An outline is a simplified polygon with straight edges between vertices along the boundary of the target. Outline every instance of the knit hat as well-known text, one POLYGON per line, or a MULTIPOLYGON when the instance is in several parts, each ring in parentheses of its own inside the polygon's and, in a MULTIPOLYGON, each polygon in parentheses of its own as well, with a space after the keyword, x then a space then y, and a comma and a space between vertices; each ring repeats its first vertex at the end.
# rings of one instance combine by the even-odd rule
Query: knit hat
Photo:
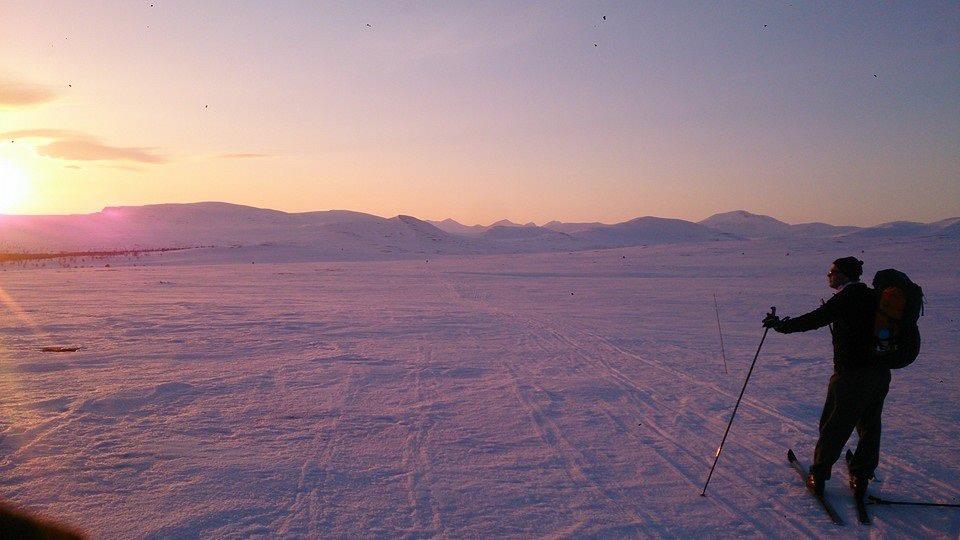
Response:
POLYGON ((857 259, 851 256, 836 259, 833 263, 839 271, 853 281, 859 281, 862 271, 863 261, 857 259))

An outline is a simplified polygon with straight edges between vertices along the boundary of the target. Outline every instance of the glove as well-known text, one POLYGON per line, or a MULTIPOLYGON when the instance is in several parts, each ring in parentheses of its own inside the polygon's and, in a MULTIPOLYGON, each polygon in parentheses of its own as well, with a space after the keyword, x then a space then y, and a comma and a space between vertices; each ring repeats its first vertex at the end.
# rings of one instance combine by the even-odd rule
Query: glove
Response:
POLYGON ((777 332, 782 333, 786 333, 784 323, 790 320, 790 316, 786 316, 781 318, 777 324, 772 328, 777 332))
POLYGON ((762 321, 762 326, 765 328, 774 328, 779 325, 781 321, 780 317, 772 313, 768 313, 762 321))

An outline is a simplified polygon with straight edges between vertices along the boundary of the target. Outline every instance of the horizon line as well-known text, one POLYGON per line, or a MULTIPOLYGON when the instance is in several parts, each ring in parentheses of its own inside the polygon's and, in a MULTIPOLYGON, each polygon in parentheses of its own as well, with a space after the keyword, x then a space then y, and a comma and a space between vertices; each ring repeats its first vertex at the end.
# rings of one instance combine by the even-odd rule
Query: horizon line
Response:
POLYGON ((439 219, 432 219, 420 218, 408 213, 401 213, 388 217, 368 212, 343 208, 323 209, 300 211, 290 211, 219 200, 203 200, 190 202, 172 202, 133 204, 119 204, 103 206, 99 211, 61 214, 41 213, 32 214, 28 213, 20 214, 0 213, 0 217, 59 217, 93 215, 115 208, 138 208, 154 206, 186 206, 206 204, 217 204, 277 212, 288 214, 305 214, 319 212, 350 212, 367 215, 384 219, 390 219, 402 216, 409 216, 427 222, 439 223, 448 220, 452 221, 464 227, 491 227, 502 221, 506 221, 514 225, 543 227, 549 223, 555 222, 563 224, 584 223, 596 223, 607 226, 630 221, 646 217, 661 219, 674 219, 698 224, 714 216, 740 212, 744 212, 752 216, 770 218, 791 226, 818 223, 839 227, 847 227, 868 228, 897 223, 911 223, 930 224, 952 219, 960 219, 960 216, 950 216, 930 221, 904 220, 893 220, 865 226, 853 225, 838 225, 822 221, 807 221, 796 223, 790 223, 766 214, 760 214, 742 209, 738 209, 716 212, 706 217, 696 221, 684 218, 644 215, 612 223, 607 223, 599 220, 589 221, 562 221, 555 218, 540 224, 532 220, 524 222, 503 218, 493 221, 489 225, 479 224, 468 225, 451 217, 439 219))

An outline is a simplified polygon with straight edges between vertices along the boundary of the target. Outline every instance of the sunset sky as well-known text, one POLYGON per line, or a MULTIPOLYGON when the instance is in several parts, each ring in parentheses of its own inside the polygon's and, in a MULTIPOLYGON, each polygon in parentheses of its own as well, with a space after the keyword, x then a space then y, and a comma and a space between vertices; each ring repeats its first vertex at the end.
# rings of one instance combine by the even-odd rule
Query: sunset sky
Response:
POLYGON ((865 3, 853 2, 502 2, 88 1, 0 0, 0 213, 86 213, 111 205, 217 200, 290 211, 350 209, 388 217, 402 213, 426 219, 453 218, 468 224, 496 221, 620 221, 646 215, 699 220, 715 212, 744 209, 793 222, 814 221, 859 225, 902 219, 931 221, 960 215, 960 5, 956 2, 865 3))

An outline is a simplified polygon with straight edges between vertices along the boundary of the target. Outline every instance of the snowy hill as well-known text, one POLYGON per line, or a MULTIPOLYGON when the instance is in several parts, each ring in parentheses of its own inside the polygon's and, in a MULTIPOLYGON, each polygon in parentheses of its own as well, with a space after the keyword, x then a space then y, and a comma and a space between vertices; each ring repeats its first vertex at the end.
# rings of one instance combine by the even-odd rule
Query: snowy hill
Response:
POLYGON ((960 224, 960 217, 954 217, 938 221, 930 224, 931 225, 945 229, 952 229, 960 224))
POLYGON ((715 215, 699 223, 676 219, 644 217, 616 224, 550 222, 545 227, 502 220, 488 226, 465 226, 451 219, 433 223, 404 215, 388 218, 352 211, 338 210, 293 213, 218 202, 109 207, 92 214, 42 216, 0 216, 0 252, 34 252, 201 247, 245 250, 215 256, 221 259, 305 261, 418 257, 431 254, 488 254, 593 249, 655 244, 684 243, 752 238, 815 238, 851 234, 853 238, 895 237, 900 238, 935 236, 960 237, 960 219, 952 218, 933 223, 893 222, 865 229, 817 223, 790 225, 768 216, 759 216, 741 211, 715 215))
POLYGON ((319 212, 291 213, 217 202, 111 207, 94 214, 62 216, 0 216, 0 243, 4 250, 52 251, 64 250, 207 246, 226 247, 244 245, 307 245, 322 246, 330 250, 379 252, 388 249, 415 251, 425 249, 435 250, 440 246, 455 249, 461 241, 426 223, 406 215, 388 219, 357 212, 336 210, 319 212))
POLYGON ((592 246, 568 234, 536 226, 493 226, 481 235, 478 241, 482 251, 489 253, 494 252, 542 252, 585 249, 592 246))
POLYGON ((502 219, 490 225, 488 228, 499 227, 538 227, 534 222, 530 222, 523 224, 515 223, 507 219, 502 219))
POLYGON ((542 226, 545 228, 569 234, 579 232, 593 228, 606 226, 609 225, 599 222, 582 222, 578 223, 572 222, 567 223, 558 221, 551 221, 542 226))
MULTIPOLYGON (((532 222, 525 224, 518 224, 505 219, 486 226, 482 225, 464 225, 450 218, 439 221, 426 220, 427 222, 446 232, 463 236, 479 236, 495 227, 533 228, 538 226, 532 222)), ((555 220, 542 225, 542 228, 568 234, 608 225, 600 222, 588 222, 568 223, 555 220)))
POLYGON ((860 230, 849 235, 855 237, 868 237, 872 238, 883 237, 893 238, 938 236, 954 238, 960 238, 960 218, 950 218, 930 223, 924 223, 909 221, 895 221, 860 230))
POLYGON ((839 226, 816 222, 799 224, 789 224, 769 216, 756 214, 741 210, 716 214, 698 222, 701 224, 718 230, 746 238, 821 237, 835 236, 857 231, 859 227, 839 226))
POLYGON ((790 225, 792 234, 798 237, 829 237, 848 234, 860 230, 860 227, 850 226, 839 226, 818 222, 805 223, 790 225))
POLYGON ((691 242, 739 239, 736 235, 715 230, 705 226, 683 220, 652 217, 647 216, 634 219, 626 222, 593 228, 573 234, 573 237, 590 243, 598 247, 619 247, 652 244, 691 242))
POLYGON ((440 221, 427 220, 427 222, 443 231, 451 234, 455 234, 463 236, 479 236, 489 228, 481 225, 466 226, 450 218, 440 221))
POLYGON ((784 236, 790 236, 790 225, 786 223, 769 216, 750 213, 742 210, 716 214, 699 222, 699 224, 721 231, 747 238, 760 238, 784 236))
POLYGON ((490 228, 481 235, 483 239, 500 240, 520 240, 541 239, 546 240, 569 239, 569 235, 542 227, 532 226, 506 226, 498 225, 490 228))
POLYGON ((517 228, 528 227, 538 227, 535 223, 531 222, 524 224, 518 224, 506 219, 503 219, 487 226, 481 225, 474 225, 470 226, 464 225, 450 218, 440 221, 433 221, 427 220, 428 223, 448 233, 464 236, 479 236, 496 227, 513 227, 517 228))
POLYGON ((955 218, 952 224, 942 226, 940 230, 935 235, 942 236, 946 236, 952 238, 960 238, 960 219, 955 218))
POLYGON ((808 238, 843 236, 854 238, 876 238, 880 237, 897 238, 936 236, 956 237, 960 236, 960 218, 950 218, 930 223, 907 221, 894 221, 870 227, 839 226, 817 222, 797 224, 789 224, 769 216, 753 214, 744 210, 717 214, 698 222, 702 225, 747 238, 808 238))

